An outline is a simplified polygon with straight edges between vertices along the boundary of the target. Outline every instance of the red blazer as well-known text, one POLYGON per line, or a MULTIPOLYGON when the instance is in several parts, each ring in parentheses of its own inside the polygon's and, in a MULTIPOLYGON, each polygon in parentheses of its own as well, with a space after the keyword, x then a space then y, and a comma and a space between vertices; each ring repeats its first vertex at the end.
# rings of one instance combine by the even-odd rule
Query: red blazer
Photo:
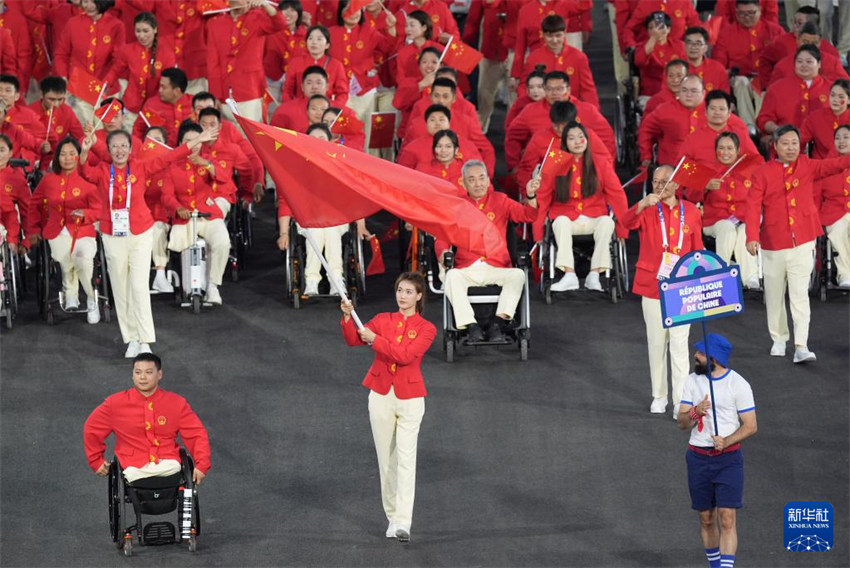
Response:
POLYGON ((152 54, 149 50, 144 48, 136 41, 126 44, 116 51, 111 69, 103 80, 112 83, 119 78, 128 79, 128 84, 122 99, 127 110, 137 114, 146 100, 158 98, 159 85, 162 70, 176 65, 177 61, 171 39, 159 33, 157 48, 154 60, 151 65, 152 54))
POLYGON ((252 191, 255 183, 265 184, 264 169, 263 164, 250 142, 242 135, 234 124, 229 121, 222 121, 219 138, 222 146, 235 145, 244 154, 250 164, 250 168, 246 169, 245 162, 240 159, 234 164, 234 168, 239 174, 239 188, 248 191, 252 191))
POLYGON ((545 66, 546 72, 561 71, 566 72, 570 79, 571 96, 590 104, 599 107, 599 98, 587 56, 582 51, 565 44, 561 53, 557 55, 544 45, 537 48, 529 54, 521 73, 517 78, 521 80, 518 90, 518 96, 526 93, 526 87, 523 79, 539 65, 545 66))
POLYGON ((850 124, 850 108, 837 117, 828 106, 811 113, 804 121, 801 130, 802 143, 807 145, 810 141, 814 142, 810 157, 817 159, 822 159, 834 154, 834 138, 835 130, 841 125, 850 124))
MULTIPOLYGON (((708 190, 704 188, 687 188, 687 199, 692 202, 703 202, 703 227, 709 227, 722 220, 734 217, 743 222, 745 221, 750 189, 752 185, 751 179, 740 175, 734 171, 722 180, 721 188, 715 190, 708 190)), ((721 167, 720 162, 714 161, 714 166, 721 167)))
POLYGON ((8 136, 12 143, 12 157, 21 157, 34 163, 39 159, 40 153, 41 140, 37 139, 21 124, 16 124, 12 122, 10 117, 7 113, 6 119, 0 122, 0 133, 8 136))
MULTIPOLYGON (((828 54, 823 54, 819 73, 830 86, 838 79, 846 79, 850 78, 838 58, 828 54)), ((781 60, 774 66, 768 86, 782 79, 795 76, 795 58, 793 53, 781 60)))
POLYGON ((155 11, 160 27, 160 32, 169 37, 174 37, 174 51, 178 61, 178 66, 185 71, 190 80, 198 79, 207 75, 207 63, 206 58, 207 50, 206 27, 206 20, 197 9, 196 3, 185 0, 169 0, 165 2, 157 0, 154 4, 155 11), (161 17, 170 9, 172 15, 169 19, 161 17))
MULTIPOLYGON (((232 204, 236 202, 237 188, 233 179, 233 171, 240 171, 244 176, 246 171, 250 173, 252 166, 249 160, 237 145, 228 144, 219 138, 212 146, 205 144, 201 147, 200 156, 215 164, 216 176, 211 182, 213 197, 225 197, 232 204)), ((249 186, 243 187, 239 195, 244 198, 252 199, 249 186)))
POLYGON ((403 79, 416 77, 418 82, 422 77, 419 67, 419 57, 422 51, 427 47, 434 47, 443 52, 444 46, 434 41, 428 40, 420 47, 412 43, 408 44, 404 42, 405 35, 402 33, 397 41, 395 63, 394 67, 397 75, 396 80, 399 85, 403 79))
POLYGON ((816 77, 808 89, 803 81, 795 75, 778 81, 767 90, 763 100, 762 107, 756 119, 756 126, 762 131, 769 120, 779 125, 792 124, 799 129, 809 114, 821 108, 828 107, 828 100, 830 85, 820 76, 816 77))
MULTIPOLYGON (((103 129, 99 129, 95 131, 95 142, 91 149, 87 163, 91 166, 96 166, 102 162, 110 162, 111 160, 106 144, 106 139, 109 133, 103 129)), ((136 158, 144 140, 132 135, 132 140, 130 158, 136 158)))
POLYGON ((640 96, 652 96, 659 92, 664 85, 663 79, 666 66, 670 61, 677 59, 687 60, 683 42, 674 38, 672 34, 668 38, 667 43, 663 45, 656 43, 649 55, 645 51, 646 40, 637 45, 634 52, 634 61, 640 76, 640 96))
POLYGON ((643 117, 645 118, 656 109, 663 104, 669 102, 677 100, 677 94, 673 93, 665 83, 659 92, 654 95, 648 100, 644 110, 643 117))
POLYGON ((101 80, 109 70, 116 52, 125 42, 125 30, 123 24, 107 11, 96 21, 84 14, 77 15, 68 20, 55 51, 54 68, 55 74, 67 78, 73 66, 80 66, 101 80))
POLYGON ((333 58, 341 62, 345 70, 346 82, 355 77, 361 88, 360 96, 381 85, 378 74, 378 60, 387 56, 393 51, 396 44, 396 39, 382 33, 364 22, 348 31, 343 25, 330 27, 331 40, 329 54, 333 58))
POLYGON ((547 218, 554 219, 561 216, 565 216, 574 221, 582 214, 591 218, 607 216, 610 205, 617 220, 617 238, 628 238, 628 231, 620 222, 629 207, 624 190, 617 176, 611 161, 594 155, 593 161, 597 176, 598 184, 596 192, 591 197, 583 197, 581 191, 581 172, 583 165, 583 158, 574 159, 568 200, 564 203, 555 200, 555 177, 545 176, 539 190, 538 201, 538 214, 533 226, 534 241, 542 241, 545 222, 547 218))
MULTIPOLYGON (((536 219, 537 209, 528 205, 524 205, 510 198, 506 194, 490 190, 480 201, 476 201, 466 195, 466 199, 486 215, 489 221, 495 224, 498 232, 503 238, 506 234, 508 221, 512 221, 516 223, 526 222, 531 223, 536 219)), ((477 255, 466 249, 458 248, 455 257, 455 268, 465 268, 480 259, 494 267, 510 267, 511 263, 506 240, 497 257, 484 257, 477 255)), ((450 249, 452 244, 444 241, 436 241, 435 246, 438 256, 450 249)))
POLYGON ((0 223, 6 230, 6 240, 12 244, 16 244, 20 241, 21 227, 18 218, 18 213, 14 203, 9 195, 0 190, 0 223))
POLYGON ((17 62, 17 76, 24 92, 28 90, 32 68, 33 49, 27 21, 18 3, 6 2, 4 13, 0 13, 0 28, 7 29, 11 34, 14 43, 17 62))
MULTIPOLYGON (((736 0, 717 0, 714 11, 714 16, 724 18, 725 22, 734 23, 737 21, 736 10, 736 0)), ((760 21, 766 20, 770 22, 778 25, 779 21, 779 15, 778 0, 760 0, 759 3, 761 12, 760 21)))
MULTIPOLYGON (((553 148, 560 148, 560 138, 549 124, 549 128, 535 133, 524 149, 521 160, 516 171, 516 181, 520 188, 521 194, 525 195, 525 186, 531 178, 535 167, 542 162, 551 141, 553 148)), ((588 130, 588 137, 595 157, 603 158, 608 161, 613 161, 613 158, 598 135, 592 130, 588 130)))
POLYGON ((689 62, 689 73, 698 75, 703 80, 706 93, 712 90, 718 89, 726 92, 731 93, 727 69, 718 61, 704 57, 702 64, 698 67, 689 62))
MULTIPOLYGON (((640 239, 640 248, 632 290, 635 294, 654 299, 659 299, 657 272, 661 266, 664 249, 659 216, 657 207, 647 207, 638 215, 637 210, 638 204, 634 204, 626 213, 621 221, 625 227, 631 230, 638 230, 640 239)), ((695 205, 686 201, 680 201, 672 208, 660 204, 664 213, 665 229, 668 235, 669 252, 681 256, 693 250, 703 249, 701 215, 695 205), (677 248, 681 227, 684 233, 682 249, 677 248), (680 218, 680 204, 684 205, 685 217, 683 227, 680 218)))
POLYGON ((85 237, 96 237, 95 223, 100 219, 102 208, 97 188, 82 177, 76 170, 69 175, 50 173, 46 174, 39 184, 30 201, 30 213, 28 235, 37 234, 48 240, 57 237, 66 225, 74 239, 85 237), (82 209, 84 214, 82 219, 72 216, 72 211, 82 209))
MULTIPOLYGON (((51 146, 51 150, 55 150, 58 142, 67 136, 72 136, 78 140, 82 140, 83 134, 82 127, 72 108, 67 104, 63 104, 53 109, 52 121, 48 130, 48 121, 50 118, 50 111, 43 108, 41 100, 36 100, 27 107, 38 116, 40 124, 43 126, 43 132, 48 134, 47 139, 51 146)), ((52 156, 42 156, 42 169, 46 169, 48 164, 52 158, 52 156)))
POLYGON ((505 118, 504 128, 506 132, 508 128, 525 107, 537 101, 533 101, 527 94, 519 95, 514 103, 510 108, 505 118))
POLYGON ((652 12, 659 11, 667 12, 671 19, 671 31, 668 37, 677 40, 681 40, 687 27, 696 26, 703 26, 691 0, 644 0, 640 2, 635 2, 628 19, 623 29, 621 46, 623 50, 646 40, 648 36, 645 23, 646 19, 652 12))
POLYGON ((658 143, 658 162, 662 164, 670 164, 675 165, 681 157, 682 147, 687 136, 707 123, 705 116, 705 108, 703 104, 694 109, 689 109, 676 100, 660 106, 642 121, 638 133, 638 142, 641 160, 651 160, 653 144, 658 143))
POLYGON ((511 76, 519 78, 524 65, 526 53, 534 50, 543 44, 541 25, 543 19, 549 15, 556 14, 562 16, 568 23, 571 17, 592 9, 592 2, 588 0, 549 0, 545 6, 537 0, 529 0, 519 11, 516 22, 516 40, 512 47, 515 53, 511 76))
MULTIPOLYGON (((469 45, 476 46, 486 59, 496 61, 506 61, 508 50, 503 41, 508 23, 507 11, 511 5, 517 5, 517 14, 522 4, 518 2, 509 2, 505 0, 495 0, 491 3, 487 3, 482 0, 472 0, 468 12, 463 34, 463 41, 469 45), (506 14, 501 18, 499 14, 506 14), (480 29, 480 42, 478 41, 480 29)), ((512 23, 515 27, 515 18, 512 23)))
POLYGON ((13 233, 9 224, 4 223, 9 233, 9 242, 18 243, 18 235, 21 227, 28 236, 27 228, 29 222, 31 193, 26 179, 19 169, 8 166, 0 170, 0 193, 4 202, 10 202, 14 208, 15 205, 20 215, 20 223, 18 226, 18 231, 13 233))
POLYGON ((255 8, 235 19, 229 14, 216 15, 207 21, 207 76, 209 83, 209 90, 220 100, 225 100, 232 93, 233 98, 238 102, 261 98, 266 87, 263 65, 263 53, 266 37, 283 31, 286 26, 282 13, 278 12, 272 17, 268 16, 264 10, 255 8))
POLYGON ((447 168, 441 163, 432 158, 428 160, 421 160, 415 165, 415 169, 422 172, 448 181, 454 184, 458 189, 459 195, 466 195, 467 192, 463 185, 462 172, 462 167, 466 160, 471 158, 461 158, 459 155, 447 168))
POLYGON ((697 128, 694 132, 687 135, 681 147, 681 153, 690 159, 706 163, 713 163, 716 158, 715 142, 720 133, 730 131, 738 135, 741 154, 759 154, 758 150, 749 135, 746 124, 736 115, 731 115, 725 127, 718 130, 713 129, 707 122, 697 128))
MULTIPOLYGON (((403 146, 397 158, 396 163, 410 168, 417 169, 431 163, 433 159, 433 149, 432 151, 433 140, 433 136, 423 136, 415 139, 403 146)), ((473 142, 466 138, 459 136, 459 146, 457 158, 463 162, 474 159, 482 160, 481 156, 473 142)))
MULTIPOLYGON (((768 85, 775 65, 785 57, 795 52, 797 48, 797 38, 793 32, 786 32, 777 37, 763 50, 758 63, 758 74, 760 83, 763 89, 768 85)), ((837 50, 827 39, 822 39, 818 47, 823 55, 829 54, 835 57, 839 57, 837 50)))
POLYGON ((156 173, 146 181, 145 201, 155 222, 171 223, 170 214, 165 207, 162 199, 165 182, 168 176, 168 170, 156 173))
MULTIPOLYGON (((421 370, 422 359, 436 337, 436 327, 418 314, 406 318, 399 312, 386 312, 377 315, 365 325, 377 335, 371 346, 375 353, 375 358, 362 385, 381 395, 386 395, 392 386, 396 398, 403 399, 425 397, 427 394, 421 370)), ((341 324, 344 339, 349 346, 364 345, 357 332, 353 318, 346 322, 343 317, 341 324)))
POLYGON ((142 395, 134 387, 110 396, 90 414, 84 425, 83 438, 87 461, 92 470, 97 471, 104 461, 105 441, 110 434, 115 434, 115 454, 123 468, 130 467, 140 468, 150 462, 158 463, 161 459, 180 459, 177 438, 178 434, 194 460, 196 468, 206 473, 210 467, 210 449, 208 435, 201 421, 184 398, 174 393, 158 388, 149 398, 142 395))
POLYGON ((309 66, 318 66, 324 68, 328 75, 328 90, 326 94, 334 106, 345 106, 349 95, 349 83, 345 69, 341 62, 328 55, 324 56, 318 60, 312 58, 311 54, 305 53, 294 58, 289 62, 282 90, 282 98, 283 102, 304 96, 301 87, 303 73, 309 66))
POLYGON ((0 71, 5 74, 17 75, 17 58, 14 40, 9 30, 5 29, 0 29, 0 71))
POLYGON ((737 67, 740 75, 745 76, 757 73, 760 65, 760 58, 765 48, 785 32, 778 24, 766 21, 763 16, 753 28, 745 28, 736 22, 732 23, 724 22, 720 30, 716 44, 712 47, 712 59, 717 61, 727 69, 737 67))
POLYGON ((815 205, 819 210, 821 225, 830 226, 850 212, 850 171, 846 171, 827 177, 815 182, 814 187, 814 197, 815 205))
POLYGON ((130 204, 130 232, 135 235, 141 234, 153 225, 153 219, 144 198, 148 178, 172 164, 186 157, 190 152, 186 145, 182 145, 167 154, 148 160, 137 160, 131 157, 127 165, 115 172, 113 196, 113 203, 109 201, 110 170, 111 164, 103 161, 97 166, 81 165, 80 172, 83 177, 98 187, 102 210, 100 216, 100 230, 102 234, 112 235, 111 209, 126 209, 127 193, 127 177, 129 177, 132 185, 130 204))
POLYGON ((432 24, 432 37, 435 41, 444 31, 456 38, 460 37, 458 26, 446 2, 439 0, 425 0, 421 6, 414 0, 409 0, 401 5, 395 13, 396 20, 397 38, 405 38, 404 28, 406 15, 416 10, 421 10, 425 12, 430 16, 432 24))
POLYGON ((279 33, 271 35, 266 38, 263 62, 265 76, 275 81, 281 79, 286 70, 289 63, 293 58, 302 55, 306 52, 306 27, 301 25, 291 32, 288 27, 279 33))
POLYGON ((153 126, 159 125, 165 128, 168 134, 167 139, 168 145, 177 146, 177 137, 180 124, 185 120, 193 117, 192 96, 185 93, 175 104, 166 103, 157 95, 146 100, 143 105, 139 116, 135 121, 132 134, 139 139, 144 139, 148 127, 141 115, 142 113, 153 126))
POLYGON ((291 130, 302 133, 310 126, 307 114, 308 99, 303 96, 283 102, 277 107, 270 120, 270 125, 291 130))
POLYGON ((162 187, 162 202, 165 209, 172 217, 174 225, 183 225, 189 222, 177 216, 177 210, 182 207, 188 209, 211 214, 210 219, 223 219, 222 209, 215 203, 212 186, 213 182, 224 183, 228 181, 225 177, 230 170, 226 168, 215 167, 215 176, 211 175, 209 169, 193 164, 186 159, 171 166, 166 176, 166 181, 162 187))
POLYGON ((779 250, 792 248, 814 240, 823 233, 814 196, 814 181, 840 172, 850 167, 850 156, 821 160, 813 160, 801 154, 796 162, 786 166, 776 160, 766 163, 753 173, 752 185, 746 219, 747 242, 758 241, 764 250, 779 250))

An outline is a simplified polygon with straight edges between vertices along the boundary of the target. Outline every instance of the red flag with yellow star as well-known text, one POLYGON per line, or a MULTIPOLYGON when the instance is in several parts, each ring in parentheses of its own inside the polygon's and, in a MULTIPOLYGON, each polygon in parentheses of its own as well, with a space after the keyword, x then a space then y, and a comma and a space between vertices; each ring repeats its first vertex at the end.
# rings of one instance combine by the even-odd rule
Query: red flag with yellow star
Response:
POLYGON ((352 110, 345 106, 336 120, 333 124, 331 130, 333 134, 346 135, 351 135, 363 133, 365 125, 363 121, 359 120, 352 110))
POLYGON ((274 127, 237 116, 237 120, 249 141, 257 152, 300 225, 311 228, 336 226, 370 216, 383 209, 438 238, 480 255, 498 257, 504 254, 504 237, 482 212, 468 200, 458 195, 456 187, 448 181, 392 163, 359 151, 337 145, 308 135, 274 127))
POLYGON ((367 276, 381 274, 383 274, 386 270, 381 248, 380 241, 378 238, 373 236, 370 240, 370 245, 372 252, 372 257, 368 264, 365 272, 367 276))
POLYGON ((718 170, 712 165, 688 159, 685 159, 675 176, 670 180, 689 188, 704 188, 709 181, 719 177, 725 169, 718 170))
POLYGON ((472 72, 483 58, 483 54, 467 44, 457 39, 453 38, 449 45, 447 45, 442 58, 442 64, 452 67, 461 72, 468 74, 472 72))
POLYGON ((229 4, 228 0, 198 0, 197 5, 197 11, 203 15, 207 12, 214 11, 223 11, 229 9, 229 4))
MULTIPOLYGON (((79 99, 93 105, 97 104, 103 86, 103 82, 79 65, 74 65, 68 78, 67 88, 69 92, 79 99)), ((106 98, 107 95, 105 91, 102 98, 106 98)), ((109 90, 107 85, 107 91, 109 90)))
POLYGON ((118 114, 122 111, 121 103, 114 100, 110 104, 101 106, 98 110, 98 117, 100 121, 104 124, 106 124, 114 118, 118 114))
POLYGON ((553 145, 546 154, 541 169, 541 175, 549 177, 551 176, 555 177, 565 175, 573 161, 572 155, 553 145))
POLYGON ((361 10, 370 4, 372 0, 351 0, 349 4, 343 13, 343 17, 349 17, 361 10))
POLYGON ((150 160, 166 154, 172 150, 171 147, 151 137, 147 137, 142 145, 139 155, 139 160, 150 160))
POLYGON ((394 140, 395 132, 396 116, 396 112, 377 112, 371 114, 371 131, 369 143, 369 149, 379 149, 392 147, 394 140))

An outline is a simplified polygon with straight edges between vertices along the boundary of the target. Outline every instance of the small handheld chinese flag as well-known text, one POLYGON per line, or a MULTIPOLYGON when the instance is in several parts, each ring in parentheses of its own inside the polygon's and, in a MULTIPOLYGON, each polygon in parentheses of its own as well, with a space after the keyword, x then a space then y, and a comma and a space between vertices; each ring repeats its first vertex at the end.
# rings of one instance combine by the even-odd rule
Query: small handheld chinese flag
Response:
POLYGON ((689 188, 704 188, 709 181, 719 176, 719 172, 711 165, 699 162, 689 159, 685 159, 681 166, 671 180, 679 184, 689 188))
POLYGON ((400 224, 398 218, 390 222, 384 234, 380 238, 380 242, 389 242, 398 238, 400 231, 400 224))
POLYGON ((541 176, 555 177, 565 175, 573 161, 572 155, 554 146, 548 150, 541 167, 541 176))
POLYGON ((392 146, 394 138, 396 119, 396 112, 377 112, 371 114, 371 133, 369 143, 369 149, 375 149, 388 148, 392 146))
POLYGON ((361 10, 370 4, 372 0, 351 0, 348 6, 343 14, 343 17, 350 17, 357 12, 361 10))
POLYGON ((229 4, 228 0, 198 0, 197 5, 197 9, 202 15, 206 15, 207 12, 219 12, 229 10, 229 4))
POLYGON ((363 133, 365 125, 362 121, 358 119, 351 109, 344 107, 341 112, 341 113, 333 124, 331 128, 332 133, 342 135, 351 135, 363 133))
POLYGON ((151 137, 147 137, 142 145, 139 155, 139 159, 143 161, 146 160, 150 160, 166 154, 173 149, 170 146, 166 145, 151 137))
POLYGON ((167 120, 159 114, 153 111, 149 110, 143 110, 140 115, 143 121, 149 128, 155 126, 166 126, 167 120))
MULTIPOLYGON (((103 82, 87 71, 82 66, 74 65, 69 75, 67 87, 69 92, 79 99, 93 105, 98 103, 99 96, 103 87, 103 82)), ((105 99, 106 93, 103 94, 105 99)))
POLYGON ((472 47, 457 39, 453 39, 447 46, 442 57, 442 64, 449 66, 454 68, 462 73, 468 74, 472 72, 483 58, 483 54, 472 47))
POLYGON ((98 116, 99 120, 104 124, 106 124, 112 120, 115 116, 121 112, 122 107, 120 103, 116 101, 112 101, 110 104, 101 106, 98 112, 100 113, 98 116))
POLYGON ((744 177, 748 177, 759 167, 765 162, 759 154, 745 154, 736 165, 735 165, 725 174, 727 175, 733 172, 744 177))
POLYGON ((385 264, 383 259, 380 241, 377 237, 370 238, 370 244, 372 252, 372 257, 366 269, 365 274, 368 276, 385 273, 385 264))

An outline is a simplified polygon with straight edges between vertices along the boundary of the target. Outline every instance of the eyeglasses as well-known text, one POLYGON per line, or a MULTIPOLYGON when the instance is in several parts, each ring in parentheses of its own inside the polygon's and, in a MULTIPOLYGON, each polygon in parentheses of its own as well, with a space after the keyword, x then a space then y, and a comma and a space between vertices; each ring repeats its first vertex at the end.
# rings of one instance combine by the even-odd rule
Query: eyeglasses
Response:
POLYGON ((654 187, 659 186, 665 185, 671 182, 671 179, 659 180, 652 179, 652 184, 654 187))

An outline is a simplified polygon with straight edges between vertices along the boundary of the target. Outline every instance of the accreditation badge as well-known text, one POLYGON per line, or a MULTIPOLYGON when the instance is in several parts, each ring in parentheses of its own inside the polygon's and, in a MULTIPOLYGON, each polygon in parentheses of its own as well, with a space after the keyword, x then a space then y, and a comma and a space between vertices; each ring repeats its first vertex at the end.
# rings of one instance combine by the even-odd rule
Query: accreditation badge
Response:
POLYGON ((112 232, 112 236, 127 236, 130 230, 129 213, 129 209, 111 210, 112 232))
POLYGON ((673 269, 681 256, 665 251, 662 256, 662 261, 657 274, 657 280, 665 280, 669 278, 673 269))

